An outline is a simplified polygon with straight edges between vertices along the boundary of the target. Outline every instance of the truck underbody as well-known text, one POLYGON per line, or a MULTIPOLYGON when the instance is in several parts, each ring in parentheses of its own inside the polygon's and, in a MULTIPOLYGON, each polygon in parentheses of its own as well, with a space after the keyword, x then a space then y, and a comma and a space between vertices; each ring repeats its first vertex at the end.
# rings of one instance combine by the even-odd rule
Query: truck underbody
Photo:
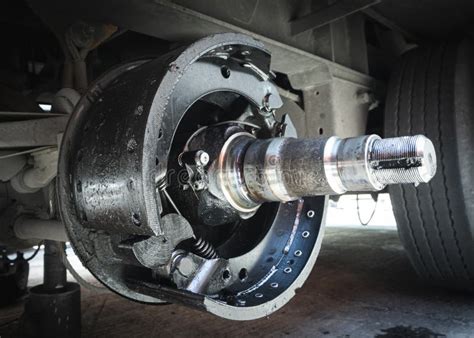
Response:
MULTIPOLYGON (((69 242, 84 265, 102 284, 124 297, 152 304, 173 302, 203 310, 228 319, 249 320, 267 316, 287 303, 302 285, 315 264, 323 237, 327 200, 345 193, 390 193, 401 239, 420 277, 442 286, 472 291, 474 284, 474 188, 472 83, 474 78, 472 33, 473 5, 468 2, 363 0, 351 1, 186 1, 45 1, 3 3, 2 36, 5 47, 0 68, 0 155, 0 279, 23 281, 1 288, 9 294, 25 292, 24 278, 17 278, 26 262, 21 251, 44 242, 46 252, 44 286, 31 292, 31 304, 64 295, 64 313, 77 313, 79 287, 65 280, 66 267, 71 268, 64 253, 64 242, 69 242), (7 256, 19 252, 13 262, 7 256)), ((51 324, 47 329, 64 334, 73 330, 51 324)))

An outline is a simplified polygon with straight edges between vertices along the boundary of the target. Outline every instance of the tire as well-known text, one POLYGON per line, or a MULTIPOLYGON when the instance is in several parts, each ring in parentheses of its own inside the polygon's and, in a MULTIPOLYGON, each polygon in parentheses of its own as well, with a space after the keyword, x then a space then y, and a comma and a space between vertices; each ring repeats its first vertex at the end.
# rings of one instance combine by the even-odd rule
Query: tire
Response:
POLYGON ((437 285, 463 290, 474 291, 474 90, 474 44, 468 40, 416 48, 403 56, 390 81, 387 95, 385 111, 385 137, 424 134, 433 141, 437 156, 437 173, 429 184, 392 186, 389 189, 400 238, 418 274, 424 279, 437 285))

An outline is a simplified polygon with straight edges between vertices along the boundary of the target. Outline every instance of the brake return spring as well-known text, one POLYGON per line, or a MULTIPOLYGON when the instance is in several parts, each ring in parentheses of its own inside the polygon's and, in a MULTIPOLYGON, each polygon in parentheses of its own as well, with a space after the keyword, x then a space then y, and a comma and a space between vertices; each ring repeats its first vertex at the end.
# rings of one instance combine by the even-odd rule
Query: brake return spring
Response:
POLYGON ((218 256, 212 244, 200 237, 196 239, 197 240, 193 243, 193 247, 194 249, 196 254, 204 258, 209 259, 213 259, 218 257, 218 256))

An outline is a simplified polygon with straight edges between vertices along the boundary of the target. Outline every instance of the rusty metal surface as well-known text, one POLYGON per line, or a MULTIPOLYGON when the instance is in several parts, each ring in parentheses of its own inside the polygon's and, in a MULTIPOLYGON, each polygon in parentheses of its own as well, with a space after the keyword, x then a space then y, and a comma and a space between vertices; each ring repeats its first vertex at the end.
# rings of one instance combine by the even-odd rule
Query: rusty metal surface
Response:
MULTIPOLYGON (((245 97, 246 104, 240 108, 243 114, 248 104, 260 111, 278 109, 282 103, 275 87, 269 80, 270 57, 261 43, 247 36, 231 33, 225 33, 208 37, 143 64, 128 64, 117 67, 98 81, 79 102, 63 137, 59 167, 59 206, 71 243, 82 262, 96 277, 112 290, 126 297, 148 303, 162 302, 148 292, 142 294, 143 285, 136 289, 129 282, 135 280, 166 285, 162 280, 157 280, 150 269, 171 266, 172 253, 186 239, 191 239, 192 234, 166 225, 159 215, 168 213, 170 208, 162 199, 157 187, 171 175, 170 164, 179 157, 179 151, 174 157, 174 133, 179 134, 179 121, 186 118, 184 113, 195 108, 203 109, 197 102, 199 98, 212 97, 220 99, 230 97, 233 101, 245 97), (154 236, 141 242, 139 235, 154 236), (151 251, 161 256, 149 256, 151 251)), ((258 215, 249 223, 239 222, 238 229, 229 228, 226 234, 214 232, 210 236, 212 240, 197 232, 199 236, 228 251, 235 248, 229 259, 228 269, 214 268, 206 270, 212 275, 229 283, 216 297, 208 291, 201 307, 217 315, 236 320, 247 320, 265 316, 281 307, 292 298, 308 275, 315 262, 322 239, 325 197, 310 197, 300 201, 305 207, 297 213, 298 203, 286 203, 272 209, 262 208, 263 218, 258 215), (287 227, 295 217, 300 219, 299 228, 292 234, 287 227), (255 221, 257 231, 239 233, 255 221), (315 217, 305 217, 310 209, 315 217), (281 250, 285 245, 289 248, 287 253, 281 250), (254 236, 256 244, 248 245, 254 236), (240 271, 248 275, 239 278, 240 271)), ((170 186, 168 199, 177 202, 172 211, 187 217, 185 210, 202 209, 198 201, 182 205, 171 187, 180 187, 179 177, 175 177, 170 186)), ((182 298, 183 294, 171 292, 165 300, 182 298)), ((203 283, 213 290, 215 285, 211 277, 209 282, 203 283)), ((160 293, 168 293, 168 288, 160 288, 160 293)), ((187 191, 194 198, 196 192, 187 191)), ((203 224, 186 219, 192 224, 203 224)))

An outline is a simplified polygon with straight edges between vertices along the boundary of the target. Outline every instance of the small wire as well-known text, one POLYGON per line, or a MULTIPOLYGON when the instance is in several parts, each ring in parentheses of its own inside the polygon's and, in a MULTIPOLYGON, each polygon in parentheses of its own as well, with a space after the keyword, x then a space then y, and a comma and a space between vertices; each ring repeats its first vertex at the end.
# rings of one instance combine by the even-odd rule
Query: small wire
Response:
POLYGON ((43 147, 39 147, 26 150, 25 151, 15 152, 0 156, 0 160, 9 158, 21 155, 28 154, 34 152, 43 150, 51 148, 56 148, 53 146, 45 146, 43 147))
POLYGON ((376 211, 378 203, 378 194, 377 197, 375 200, 375 204, 372 212, 367 222, 363 222, 361 218, 360 210, 359 205, 359 194, 356 194, 357 211, 359 222, 360 222, 362 226, 366 226, 369 224, 373 217, 376 211))
POLYGON ((182 216, 182 215, 178 208, 167 191, 166 188, 166 187, 161 190, 164 194, 170 203, 177 213, 178 215, 182 216))
POLYGON ((44 241, 41 241, 37 246, 36 250, 34 252, 31 256, 24 260, 28 261, 26 262, 30 261, 36 257, 41 248, 41 245, 42 247, 44 241))

